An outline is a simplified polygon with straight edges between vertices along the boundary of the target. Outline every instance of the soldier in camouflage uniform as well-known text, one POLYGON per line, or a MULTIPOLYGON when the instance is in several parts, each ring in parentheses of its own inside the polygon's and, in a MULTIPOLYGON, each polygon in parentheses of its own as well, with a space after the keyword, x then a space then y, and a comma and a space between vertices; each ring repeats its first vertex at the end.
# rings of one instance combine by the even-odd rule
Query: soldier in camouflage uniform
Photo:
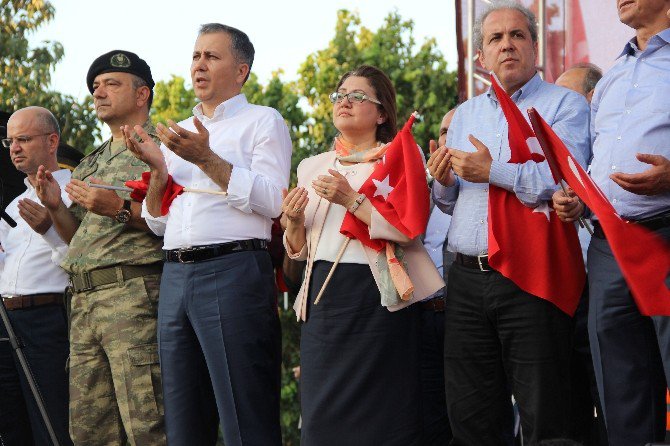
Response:
POLYGON ((156 324, 161 264, 161 238, 151 234, 141 216, 141 204, 130 201, 127 193, 90 187, 89 182, 120 186, 127 180, 139 178, 148 167, 132 155, 126 148, 120 127, 125 124, 140 125, 157 140, 148 116, 154 83, 148 65, 134 53, 113 50, 94 61, 87 75, 87 84, 93 96, 98 117, 109 126, 113 137, 81 161, 66 189, 75 204, 68 210, 57 195, 58 189, 49 172, 42 168, 38 173, 38 193, 48 209, 57 231, 70 245, 61 265, 70 275, 72 291, 70 326, 70 432, 75 445, 152 445, 165 444, 161 382, 157 349, 156 324))

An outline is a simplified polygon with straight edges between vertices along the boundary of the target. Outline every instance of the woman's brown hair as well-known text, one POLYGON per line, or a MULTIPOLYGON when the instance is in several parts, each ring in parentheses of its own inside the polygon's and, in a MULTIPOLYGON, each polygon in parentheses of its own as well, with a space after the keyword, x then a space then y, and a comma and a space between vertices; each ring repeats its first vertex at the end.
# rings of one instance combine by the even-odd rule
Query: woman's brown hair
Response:
POLYGON ((377 106, 384 114, 386 119, 383 123, 377 126, 376 136, 377 140, 383 143, 390 142, 395 136, 397 132, 397 116, 396 95, 395 90, 390 80, 386 74, 377 67, 366 65, 362 65, 357 68, 344 74, 338 83, 336 90, 338 90, 346 79, 353 76, 366 78, 374 91, 375 97, 382 104, 377 106))

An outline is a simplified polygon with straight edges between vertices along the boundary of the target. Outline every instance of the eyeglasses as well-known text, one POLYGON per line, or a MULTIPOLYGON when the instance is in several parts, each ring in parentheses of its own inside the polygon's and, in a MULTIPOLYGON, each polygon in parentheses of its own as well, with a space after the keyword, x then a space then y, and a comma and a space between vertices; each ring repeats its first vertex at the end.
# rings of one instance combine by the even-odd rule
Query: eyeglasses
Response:
POLYGON ((352 92, 347 94, 339 92, 334 92, 329 95, 330 103, 338 103, 342 102, 346 98, 351 103, 361 103, 365 101, 369 101, 376 104, 381 105, 381 102, 363 93, 359 92, 352 92))
POLYGON ((19 136, 12 138, 5 138, 1 140, 2 145, 6 148, 10 148, 15 141, 20 145, 26 144, 30 142, 34 137, 40 136, 51 135, 53 132, 49 133, 45 133, 33 135, 23 136, 19 136))

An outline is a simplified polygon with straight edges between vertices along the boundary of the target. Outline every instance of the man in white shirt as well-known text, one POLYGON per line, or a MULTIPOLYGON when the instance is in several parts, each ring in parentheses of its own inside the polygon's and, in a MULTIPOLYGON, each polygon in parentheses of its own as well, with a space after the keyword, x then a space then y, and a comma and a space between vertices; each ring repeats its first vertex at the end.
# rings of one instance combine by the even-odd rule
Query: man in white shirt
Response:
POLYGON ((282 188, 288 187, 291 151, 291 142, 285 122, 277 110, 248 103, 241 91, 253 64, 254 48, 246 34, 234 28, 219 24, 206 24, 201 27, 193 52, 191 74, 194 90, 200 102, 194 109, 194 117, 168 127, 157 125, 157 132, 163 143, 160 149, 139 126, 134 129, 142 140, 141 144, 131 138, 131 128, 124 128, 131 150, 151 167, 151 182, 143 209, 148 225, 158 234, 164 235, 165 264, 161 284, 159 310, 159 349, 163 382, 167 439, 170 445, 202 444, 194 435, 207 430, 202 413, 203 384, 198 380, 208 373, 213 391, 226 445, 281 445, 279 407, 281 339, 272 266, 266 247, 271 234, 272 218, 281 214, 282 188), (185 192, 173 201, 166 215, 161 216, 161 200, 166 190, 169 175, 179 184, 189 188, 223 191, 228 196, 185 192))
MULTIPOLYGON (((6 139, 2 139, 2 145, 9 150, 13 165, 28 176, 25 180, 27 190, 11 202, 5 211, 18 225, 12 229, 4 220, 0 222, 0 242, 5 252, 0 278, 0 293, 14 331, 24 344, 23 350, 41 393, 51 422, 61 445, 72 444, 68 434, 68 380, 66 370, 68 351, 68 335, 63 293, 68 283, 68 276, 58 265, 58 255, 51 253, 66 246, 53 227, 47 211, 39 202, 35 189, 37 168, 42 164, 52 171, 54 178, 62 187, 70 181, 70 170, 59 168, 56 155, 60 136, 58 123, 50 111, 40 107, 28 107, 15 112, 9 119, 6 139)), ((24 374, 15 357, 15 366, 19 375, 35 444, 50 444, 50 439, 24 374)), ((0 337, 6 337, 5 327, 0 325, 0 337)), ((64 192, 61 199, 69 204, 69 199, 64 192)))

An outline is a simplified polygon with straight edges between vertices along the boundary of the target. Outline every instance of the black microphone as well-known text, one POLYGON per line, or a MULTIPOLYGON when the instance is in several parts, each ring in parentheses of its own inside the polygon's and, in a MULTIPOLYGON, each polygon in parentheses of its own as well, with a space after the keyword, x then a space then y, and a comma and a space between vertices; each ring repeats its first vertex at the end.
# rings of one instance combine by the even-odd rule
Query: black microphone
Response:
POLYGON ((4 220, 8 223, 10 227, 15 228, 17 225, 16 221, 9 216, 5 211, 6 210, 0 210, 0 218, 4 220))

